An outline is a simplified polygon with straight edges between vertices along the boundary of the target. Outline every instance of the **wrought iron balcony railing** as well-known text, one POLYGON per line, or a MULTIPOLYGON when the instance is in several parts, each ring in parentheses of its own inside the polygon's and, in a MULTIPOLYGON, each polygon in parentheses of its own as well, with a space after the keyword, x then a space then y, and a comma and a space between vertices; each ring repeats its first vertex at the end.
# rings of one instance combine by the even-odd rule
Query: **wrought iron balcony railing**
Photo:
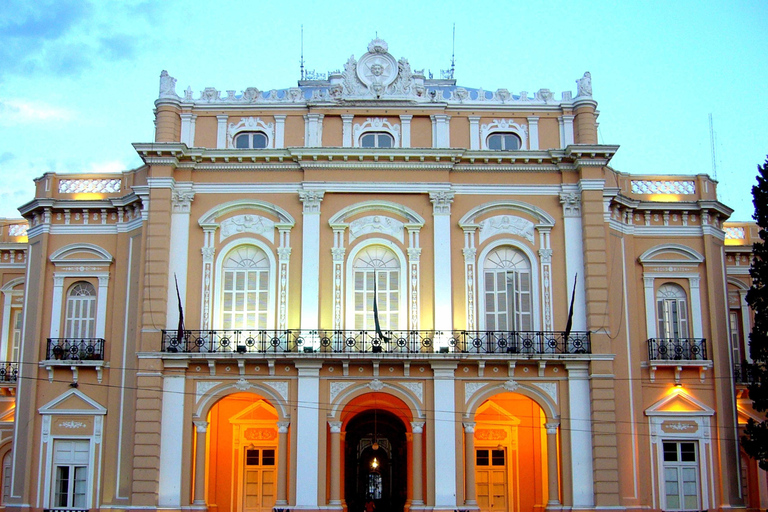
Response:
POLYGON ((346 331, 340 330, 293 330, 185 330, 180 340, 178 330, 163 330, 162 351, 170 353, 312 353, 316 352, 337 353, 476 353, 499 354, 591 354, 590 332, 573 332, 549 331, 444 331, 425 330, 403 331, 385 331, 382 338, 371 330, 346 331))
POLYGON ((740 363, 742 364, 734 364, 734 380, 736 384, 747 385, 751 384, 757 380, 756 369, 755 365, 745 362, 740 363))
POLYGON ((80 361, 104 361, 104 348, 105 340, 101 338, 48 338, 47 345, 46 359, 51 360, 80 361))
POLYGON ((666 360, 687 361, 697 361, 708 360, 706 346, 706 339, 692 338, 652 338, 647 340, 649 360, 654 361, 666 360))
POLYGON ((15 383, 18 381, 19 363, 17 362, 0 362, 0 384, 15 383))

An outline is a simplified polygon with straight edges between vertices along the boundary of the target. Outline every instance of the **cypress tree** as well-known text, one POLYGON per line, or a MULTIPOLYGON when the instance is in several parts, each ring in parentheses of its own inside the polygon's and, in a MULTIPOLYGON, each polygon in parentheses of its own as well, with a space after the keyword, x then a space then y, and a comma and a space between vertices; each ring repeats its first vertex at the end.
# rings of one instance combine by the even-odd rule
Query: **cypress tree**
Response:
MULTIPOLYGON (((752 370, 753 380, 748 389, 750 398, 753 402, 753 409, 764 414, 768 409, 768 244, 768 157, 765 162, 762 166, 758 166, 757 184, 752 187, 754 210, 753 218, 759 227, 759 242, 754 242, 750 274, 752 278, 752 285, 746 296, 746 301, 754 312, 754 323, 749 338, 750 355, 754 364, 752 370)), ((741 444, 749 455, 757 460, 761 469, 768 470, 768 420, 757 422, 750 418, 741 444)))

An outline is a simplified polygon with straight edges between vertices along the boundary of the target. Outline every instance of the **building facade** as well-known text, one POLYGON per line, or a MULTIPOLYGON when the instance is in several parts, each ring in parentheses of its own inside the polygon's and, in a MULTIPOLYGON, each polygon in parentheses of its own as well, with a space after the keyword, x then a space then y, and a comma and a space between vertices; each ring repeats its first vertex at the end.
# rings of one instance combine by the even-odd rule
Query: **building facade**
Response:
POLYGON ((755 507, 766 494, 764 475, 739 454, 738 427, 751 413, 734 392, 734 365, 743 362, 751 312, 743 307, 749 237, 723 224, 732 211, 717 200, 716 183, 706 176, 627 175, 609 167, 618 146, 597 143, 597 113, 589 72, 576 81, 576 92, 486 90, 457 86, 454 79, 429 79, 377 39, 340 71, 281 90, 176 91, 176 80, 163 71, 155 108, 156 140, 133 145, 146 165, 120 174, 46 174, 36 180, 35 198, 20 208, 29 231, 2 248, 3 353, 22 368, 7 394, 13 410, 6 431, 0 416, 0 456, 4 457, 3 500, 7 510, 195 510, 259 512, 275 509, 332 510, 395 512, 410 510, 704 510, 755 507))

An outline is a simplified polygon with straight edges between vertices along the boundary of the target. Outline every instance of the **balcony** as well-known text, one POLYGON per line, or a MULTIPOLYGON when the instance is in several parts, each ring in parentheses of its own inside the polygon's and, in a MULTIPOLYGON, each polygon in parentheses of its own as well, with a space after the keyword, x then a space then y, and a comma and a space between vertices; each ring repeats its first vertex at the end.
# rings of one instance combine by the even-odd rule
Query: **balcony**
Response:
POLYGON ((10 384, 14 385, 18 382, 19 362, 0 362, 0 387, 4 387, 10 384))
POLYGON ((650 380, 654 383, 656 370, 660 367, 673 367, 675 383, 680 384, 681 374, 684 368, 692 367, 698 369, 700 381, 703 382, 706 369, 713 366, 712 361, 708 360, 707 354, 706 339, 701 338, 652 338, 647 340, 648 350, 648 361, 647 366, 650 370, 650 380))
POLYGON ((98 382, 102 382, 102 370, 107 365, 104 361, 104 352, 105 340, 101 338, 47 338, 46 358, 39 364, 49 372, 49 381, 53 381, 54 367, 69 367, 73 374, 73 384, 77 383, 79 369, 92 368, 96 370, 98 382))
POLYGON ((735 385, 747 386, 753 383, 757 380, 757 373, 755 365, 743 361, 741 364, 735 364, 733 372, 735 385))
POLYGON ((180 340, 178 330, 163 330, 161 351, 166 353, 241 354, 313 354, 317 353, 328 354, 456 354, 496 354, 508 356, 519 356, 585 354, 591 354, 590 332, 571 332, 567 334, 561 331, 444 331, 425 330, 403 331, 385 331, 382 338, 374 331, 308 330, 293 329, 289 330, 185 330, 180 340))

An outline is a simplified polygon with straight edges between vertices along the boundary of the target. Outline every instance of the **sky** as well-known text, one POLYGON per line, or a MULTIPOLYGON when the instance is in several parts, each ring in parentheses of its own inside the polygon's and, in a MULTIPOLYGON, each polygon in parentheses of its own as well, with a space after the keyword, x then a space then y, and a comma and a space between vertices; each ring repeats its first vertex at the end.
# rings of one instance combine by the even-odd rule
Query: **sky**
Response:
POLYGON ((709 113, 714 123, 716 175, 720 200, 735 210, 731 220, 749 221, 752 215, 751 188, 768 151, 768 1, 717 1, 511 2, 417 1, 252 2, 226 3, 185 1, 4 0, 0 5, 0 217, 19 217, 17 208, 34 198, 33 179, 47 172, 117 172, 143 164, 130 144, 154 140, 153 103, 157 97, 160 72, 165 69, 177 80, 177 93, 191 86, 196 96, 207 86, 239 92, 252 85, 264 91, 297 85, 303 24, 305 67, 318 72, 340 69, 352 53, 359 58, 376 35, 388 42, 390 54, 408 59, 413 69, 439 70, 450 67, 452 28, 455 22, 455 76, 460 86, 533 92, 541 88, 576 92, 575 80, 590 70, 594 96, 599 108, 599 143, 620 145, 611 167, 632 174, 713 174, 709 113))

